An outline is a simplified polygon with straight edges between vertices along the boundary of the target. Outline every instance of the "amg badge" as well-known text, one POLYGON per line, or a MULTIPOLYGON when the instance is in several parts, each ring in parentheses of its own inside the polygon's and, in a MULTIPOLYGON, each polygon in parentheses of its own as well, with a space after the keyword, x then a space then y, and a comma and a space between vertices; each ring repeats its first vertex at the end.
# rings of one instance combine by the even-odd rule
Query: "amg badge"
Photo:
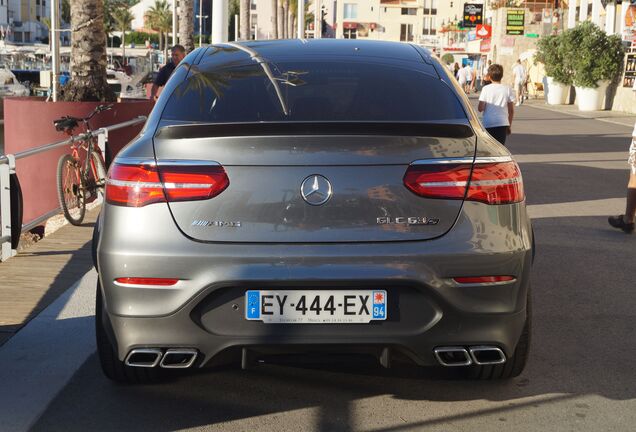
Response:
POLYGON ((440 222, 438 218, 416 217, 398 217, 394 218, 390 217, 377 217, 377 224, 382 225, 398 224, 403 225, 436 225, 440 222))
POLYGON ((194 220, 190 226, 209 227, 241 227, 241 221, 218 221, 198 220, 194 220))

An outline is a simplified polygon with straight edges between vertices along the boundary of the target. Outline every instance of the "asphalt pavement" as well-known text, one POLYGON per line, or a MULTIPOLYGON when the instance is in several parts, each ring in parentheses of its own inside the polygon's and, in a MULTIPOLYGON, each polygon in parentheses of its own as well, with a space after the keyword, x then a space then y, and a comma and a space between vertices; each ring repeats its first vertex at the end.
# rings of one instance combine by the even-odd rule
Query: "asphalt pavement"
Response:
POLYGON ((475 382, 441 379, 433 370, 412 368, 384 370, 374 363, 358 359, 344 358, 329 362, 261 364, 249 371, 228 367, 175 376, 165 383, 147 386, 116 386, 102 376, 95 352, 92 318, 96 275, 91 271, 0 348, 0 431, 126 431, 130 430, 309 431, 631 431, 636 430, 636 378, 635 369, 636 285, 636 235, 629 236, 608 227, 606 216, 623 212, 628 171, 626 164, 631 126, 530 107, 519 107, 508 146, 521 164, 530 212, 534 221, 537 251, 532 277, 533 326, 531 356, 525 372, 519 377, 505 382, 475 382))

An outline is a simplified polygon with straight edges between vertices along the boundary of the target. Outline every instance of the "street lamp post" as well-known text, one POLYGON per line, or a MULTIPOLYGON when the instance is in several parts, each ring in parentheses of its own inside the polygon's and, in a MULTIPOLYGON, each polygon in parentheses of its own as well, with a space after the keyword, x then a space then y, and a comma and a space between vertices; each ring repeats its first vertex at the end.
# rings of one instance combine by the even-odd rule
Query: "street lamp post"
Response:
POLYGON ((60 4, 59 0, 53 0, 53 4, 51 6, 51 46, 52 68, 52 100, 56 103, 59 89, 60 63, 60 54, 59 50, 60 40, 60 35, 59 31, 60 27, 60 4))
POLYGON ((174 47, 177 43, 177 31, 178 33, 177 24, 177 10, 178 2, 177 0, 173 0, 172 8, 172 44, 174 47))

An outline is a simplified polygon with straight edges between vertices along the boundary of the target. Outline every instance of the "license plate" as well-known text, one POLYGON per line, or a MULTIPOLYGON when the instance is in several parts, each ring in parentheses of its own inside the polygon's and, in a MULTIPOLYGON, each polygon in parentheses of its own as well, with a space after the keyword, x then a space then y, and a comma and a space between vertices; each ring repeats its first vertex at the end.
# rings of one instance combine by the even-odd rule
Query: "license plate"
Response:
POLYGON ((265 323, 306 324, 334 324, 367 323, 374 320, 386 320, 387 314, 387 295, 385 290, 312 291, 308 290, 248 290, 245 296, 245 316, 247 320, 261 321, 265 323))

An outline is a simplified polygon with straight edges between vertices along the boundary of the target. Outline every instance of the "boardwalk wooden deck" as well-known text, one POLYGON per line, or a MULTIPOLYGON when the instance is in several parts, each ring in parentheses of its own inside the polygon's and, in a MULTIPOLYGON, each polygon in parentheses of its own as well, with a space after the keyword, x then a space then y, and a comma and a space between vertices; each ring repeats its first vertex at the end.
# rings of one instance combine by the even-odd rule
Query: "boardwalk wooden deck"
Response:
POLYGON ((66 225, 5 262, 0 263, 0 346, 31 319, 44 309, 62 293, 93 267, 90 249, 94 223, 99 211, 99 207, 88 212, 82 226, 66 225))

